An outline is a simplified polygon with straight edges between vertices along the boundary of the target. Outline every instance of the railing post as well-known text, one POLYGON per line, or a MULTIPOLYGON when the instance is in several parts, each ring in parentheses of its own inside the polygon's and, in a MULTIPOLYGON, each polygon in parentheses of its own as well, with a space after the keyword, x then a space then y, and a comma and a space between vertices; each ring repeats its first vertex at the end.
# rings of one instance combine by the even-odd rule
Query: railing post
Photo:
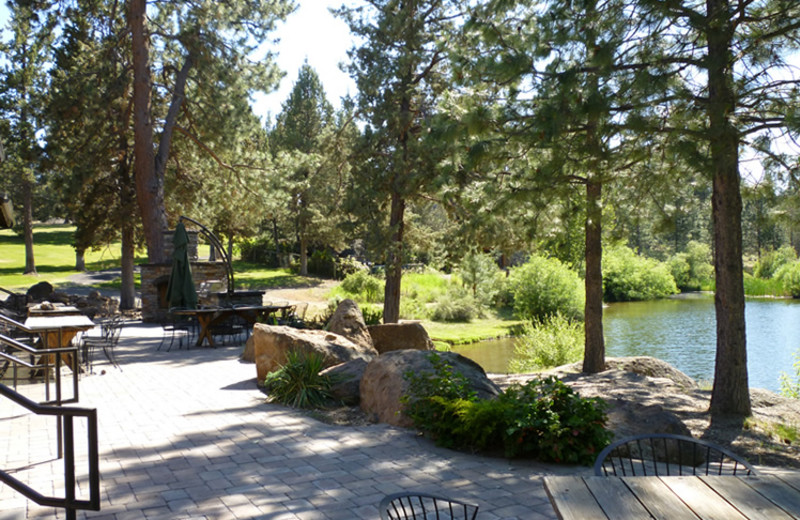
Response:
POLYGON ((59 416, 59 424, 63 419, 64 425, 64 437, 63 442, 65 449, 64 463, 65 485, 65 492, 66 512, 68 520, 75 520, 76 516, 76 511, 74 507, 76 497, 75 490, 75 467, 73 416, 59 416))

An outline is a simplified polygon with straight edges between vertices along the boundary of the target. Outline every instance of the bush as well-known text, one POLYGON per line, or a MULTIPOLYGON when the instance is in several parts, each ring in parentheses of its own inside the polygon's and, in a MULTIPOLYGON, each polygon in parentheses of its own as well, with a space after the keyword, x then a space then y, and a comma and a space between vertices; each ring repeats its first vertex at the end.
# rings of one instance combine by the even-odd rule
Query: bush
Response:
POLYGON ((362 306, 361 311, 366 325, 376 325, 382 323, 383 315, 383 309, 380 307, 366 306, 362 306))
POLYGON ((351 274, 347 275, 340 285, 341 289, 353 299, 357 301, 376 303, 382 301, 384 286, 384 282, 378 278, 369 274, 366 270, 359 270, 351 274))
POLYGON ((583 314, 584 296, 583 287, 580 277, 566 266, 556 259, 533 256, 528 262, 511 270, 509 277, 509 282, 513 296, 513 305, 514 311, 518 318, 526 320, 544 319, 555 314, 560 313, 569 319, 582 319, 583 314))
POLYGON ((787 292, 795 298, 800 298, 800 261, 797 261, 785 264, 774 274, 775 278, 781 282, 787 292))
POLYGON ((781 394, 787 397, 795 399, 800 399, 800 351, 797 351, 794 356, 795 360, 793 364, 794 374, 792 378, 784 372, 781 372, 780 377, 781 394))
POLYGON ((530 381, 524 385, 513 385, 495 400, 479 400, 469 388, 466 378, 435 354, 431 354, 431 360, 434 365, 434 373, 408 373, 404 375, 409 382, 409 392, 402 398, 406 413, 420 430, 432 436, 439 446, 480 451, 503 449, 507 457, 529 457, 548 462, 575 463, 591 465, 596 455, 610 441, 610 433, 605 428, 605 403, 598 398, 583 399, 569 387, 554 377, 530 381))
POLYGON ((773 277, 781 267, 797 260, 797 255, 793 247, 789 246, 783 246, 777 250, 767 251, 762 251, 761 256, 755 264, 753 271, 753 276, 764 279, 769 279, 773 277))
POLYGON ((272 266, 277 265, 276 260, 276 256, 275 245, 271 238, 266 235, 262 235, 257 237, 243 240, 239 245, 240 254, 241 260, 255 264, 272 266))
POLYGON ((453 287, 434 305, 431 317, 432 321, 445 322, 469 322, 479 315, 479 308, 474 298, 462 289, 453 287))
POLYGON ((685 252, 676 254, 667 261, 669 270, 673 277, 678 288, 682 290, 700 290, 705 286, 709 285, 712 281, 714 269, 711 263, 711 251, 709 245, 694 241, 690 241, 685 252))
POLYGON ((325 368, 323 356, 315 353, 303 355, 295 351, 288 351, 287 356, 287 361, 281 368, 267 375, 265 379, 265 387, 269 394, 269 401, 299 408, 310 408, 321 407, 333 400, 330 391, 333 382, 330 376, 319 374, 325 368))
POLYGON ((604 301, 611 302, 646 300, 664 297, 678 292, 673 276, 668 270, 666 265, 656 260, 639 256, 631 249, 624 246, 608 249, 603 258, 603 273, 604 301))
POLYGON ((544 320, 531 322, 525 325, 522 334, 517 337, 514 355, 509 363, 509 371, 521 373, 559 366, 579 361, 583 355, 584 347, 584 329, 581 322, 571 322, 560 314, 544 320))

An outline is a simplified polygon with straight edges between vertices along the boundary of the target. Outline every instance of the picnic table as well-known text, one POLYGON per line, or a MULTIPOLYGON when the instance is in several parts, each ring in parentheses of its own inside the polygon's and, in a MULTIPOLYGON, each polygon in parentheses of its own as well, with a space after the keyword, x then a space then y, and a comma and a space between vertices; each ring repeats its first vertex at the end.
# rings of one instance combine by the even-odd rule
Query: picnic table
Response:
MULTIPOLYGON (((72 341, 77 334, 95 327, 95 323, 86 316, 81 314, 67 314, 61 315, 29 316, 23 324, 26 328, 38 333, 41 339, 42 348, 61 348, 69 346, 72 341)), ((63 353, 62 358, 71 369, 75 367, 69 353, 63 353)))
POLYGON ((289 309, 293 306, 288 305, 271 305, 265 306, 247 305, 228 307, 216 307, 192 309, 175 309, 170 312, 178 316, 187 316, 196 318, 200 329, 196 343, 196 346, 202 346, 203 342, 207 340, 209 346, 215 347, 212 331, 215 324, 221 323, 231 316, 238 316, 242 318, 251 326, 260 319, 265 320, 271 315, 277 312, 289 309))
POLYGON ((623 477, 601 476, 548 476, 544 478, 544 486, 559 519, 601 520, 656 519, 725 520, 800 519, 800 473, 786 473, 777 475, 755 476, 649 476, 623 477))

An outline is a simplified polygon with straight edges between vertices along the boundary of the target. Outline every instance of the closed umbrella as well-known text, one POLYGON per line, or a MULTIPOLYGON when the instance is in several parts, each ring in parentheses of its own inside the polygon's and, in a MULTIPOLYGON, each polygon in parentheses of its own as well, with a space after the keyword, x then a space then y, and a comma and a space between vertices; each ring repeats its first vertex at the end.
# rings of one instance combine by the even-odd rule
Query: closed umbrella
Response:
POLYGON ((192 276, 188 253, 188 245, 189 241, 187 232, 183 223, 179 222, 175 230, 173 237, 173 250, 172 269, 167 290, 167 297, 170 307, 196 308, 198 299, 192 276))

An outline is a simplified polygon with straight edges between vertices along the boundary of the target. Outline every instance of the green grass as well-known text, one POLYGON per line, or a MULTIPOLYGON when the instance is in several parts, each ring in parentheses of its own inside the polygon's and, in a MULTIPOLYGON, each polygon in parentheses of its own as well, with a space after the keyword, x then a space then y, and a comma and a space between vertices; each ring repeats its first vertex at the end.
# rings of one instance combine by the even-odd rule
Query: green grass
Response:
POLYGON ((238 289, 254 289, 298 288, 313 287, 319 283, 319 278, 301 276, 293 273, 287 268, 267 268, 263 266, 241 261, 233 260, 233 266, 235 287, 238 289))
MULTIPOLYGON (((75 269, 75 252, 71 244, 75 227, 67 225, 36 225, 33 230, 34 261, 38 275, 23 275, 25 264, 25 250, 24 239, 10 230, 0 230, 0 287, 12 290, 25 289, 41 281, 48 281, 56 287, 70 285, 69 276, 79 273, 75 269)), ((119 266, 120 243, 113 243, 95 251, 87 251, 85 255, 86 269, 92 271, 102 270, 119 266)), ((137 263, 146 261, 143 255, 137 258, 137 263)), ((113 282, 104 285, 108 286, 119 286, 113 282)))
POLYGON ((774 296, 779 297, 790 296, 784 287, 783 283, 773 278, 771 279, 767 279, 757 278, 747 274, 744 275, 744 288, 746 296, 774 296))

